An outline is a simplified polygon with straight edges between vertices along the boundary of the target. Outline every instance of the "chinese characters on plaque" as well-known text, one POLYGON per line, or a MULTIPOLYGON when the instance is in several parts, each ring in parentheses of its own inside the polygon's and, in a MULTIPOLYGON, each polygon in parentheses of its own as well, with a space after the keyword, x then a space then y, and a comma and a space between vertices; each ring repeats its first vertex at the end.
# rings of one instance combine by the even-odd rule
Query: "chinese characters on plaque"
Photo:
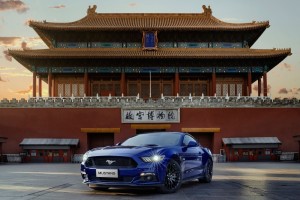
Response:
POLYGON ((141 110, 133 109, 123 109, 122 112, 122 123, 166 123, 164 122, 173 123, 179 123, 180 121, 180 114, 179 109, 165 109, 161 110, 151 109, 145 109, 141 110))

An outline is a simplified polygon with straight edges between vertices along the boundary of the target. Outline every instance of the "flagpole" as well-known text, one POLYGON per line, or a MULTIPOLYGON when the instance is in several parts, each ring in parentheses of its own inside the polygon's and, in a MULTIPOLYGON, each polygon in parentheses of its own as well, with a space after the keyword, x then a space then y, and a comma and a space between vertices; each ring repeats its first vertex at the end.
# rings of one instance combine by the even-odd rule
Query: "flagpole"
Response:
POLYGON ((151 100, 151 70, 150 73, 150 92, 149 97, 151 100))

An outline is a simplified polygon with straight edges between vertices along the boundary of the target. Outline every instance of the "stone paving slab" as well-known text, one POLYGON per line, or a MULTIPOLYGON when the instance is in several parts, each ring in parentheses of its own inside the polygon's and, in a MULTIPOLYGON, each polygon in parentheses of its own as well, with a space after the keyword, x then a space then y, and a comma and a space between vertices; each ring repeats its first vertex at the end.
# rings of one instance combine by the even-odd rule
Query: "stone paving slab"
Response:
POLYGON ((66 199, 71 200, 116 199, 120 200, 135 199, 167 199, 174 200, 178 199, 182 200, 201 199, 228 199, 232 200, 255 199, 272 199, 276 200, 282 199, 293 200, 299 199, 300 193, 300 163, 291 163, 279 162, 259 163, 215 163, 213 181, 208 184, 192 181, 184 183, 179 191, 173 194, 159 194, 156 190, 150 189, 133 189, 129 188, 125 189, 113 188, 107 191, 94 191, 90 189, 85 185, 81 183, 80 168, 80 164, 0 164, 0 200, 61 200, 66 199))

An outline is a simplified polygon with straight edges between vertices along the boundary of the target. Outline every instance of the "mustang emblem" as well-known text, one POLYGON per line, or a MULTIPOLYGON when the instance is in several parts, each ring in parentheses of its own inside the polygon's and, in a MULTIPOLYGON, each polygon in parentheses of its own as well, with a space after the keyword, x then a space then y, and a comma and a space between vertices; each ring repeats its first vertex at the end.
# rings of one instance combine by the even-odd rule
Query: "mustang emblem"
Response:
POLYGON ((117 161, 114 160, 106 160, 106 162, 110 165, 114 163, 115 162, 117 161))

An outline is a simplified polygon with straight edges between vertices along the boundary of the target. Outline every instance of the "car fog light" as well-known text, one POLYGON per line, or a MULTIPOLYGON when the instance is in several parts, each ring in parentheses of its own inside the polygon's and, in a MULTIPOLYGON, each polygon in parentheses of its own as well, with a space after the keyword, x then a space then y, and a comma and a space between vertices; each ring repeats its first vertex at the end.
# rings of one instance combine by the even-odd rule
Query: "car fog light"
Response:
POLYGON ((143 181, 147 182, 152 181, 157 181, 156 176, 156 174, 154 173, 141 173, 140 176, 141 176, 140 180, 143 181))
POLYGON ((142 173, 139 175, 143 177, 148 176, 155 176, 155 173, 142 173))

